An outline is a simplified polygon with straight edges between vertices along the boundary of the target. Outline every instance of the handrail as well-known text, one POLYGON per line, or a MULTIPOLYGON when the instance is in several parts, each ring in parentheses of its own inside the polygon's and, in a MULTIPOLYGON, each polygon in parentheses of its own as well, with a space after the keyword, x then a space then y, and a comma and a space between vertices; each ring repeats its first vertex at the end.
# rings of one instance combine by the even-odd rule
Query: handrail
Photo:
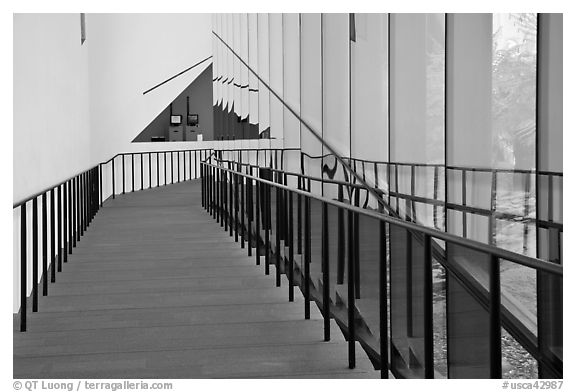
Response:
POLYGON ((478 251, 522 265, 531 268, 552 273, 558 275, 563 275, 563 266, 558 264, 535 258, 519 254, 500 248, 473 240, 461 237, 442 231, 413 223, 400 219, 392 217, 331 199, 305 191, 293 188, 288 186, 223 167, 207 163, 202 164, 231 173, 238 174, 245 178, 257 181, 267 185, 315 199, 324 203, 388 223, 413 231, 429 235, 435 238, 478 251))
POLYGON ((13 209, 17 208, 24 204, 61 185, 80 175, 85 173, 98 166, 108 164, 113 160, 120 156, 131 154, 140 154, 163 153, 167 153, 189 151, 196 151, 213 150, 213 148, 201 148, 197 149, 168 150, 156 151, 148 151, 124 152, 118 153, 112 157, 105 161, 98 163, 91 167, 85 170, 75 174, 56 184, 48 187, 32 195, 13 203, 13 209))
POLYGON ((182 71, 178 73, 149 89, 143 92, 143 96, 144 95, 150 92, 163 85, 181 75, 191 70, 197 66, 212 58, 213 56, 211 55, 195 64, 182 71))
POLYGON ((382 198, 371 186, 348 165, 342 157, 330 143, 326 142, 312 126, 298 115, 297 112, 280 97, 277 92, 272 89, 238 54, 215 32, 213 31, 213 35, 217 37, 236 58, 265 86, 282 104, 294 116, 311 132, 313 136, 317 138, 335 157, 350 173, 359 182, 373 195, 381 206, 390 209, 386 202, 382 198))
POLYGON ((90 168, 76 174, 54 185, 48 187, 38 192, 15 203, 13 203, 13 209, 14 209, 30 201, 55 188, 71 180, 72 179, 89 171, 95 167, 99 165, 98 163, 97 165, 90 167, 90 168))

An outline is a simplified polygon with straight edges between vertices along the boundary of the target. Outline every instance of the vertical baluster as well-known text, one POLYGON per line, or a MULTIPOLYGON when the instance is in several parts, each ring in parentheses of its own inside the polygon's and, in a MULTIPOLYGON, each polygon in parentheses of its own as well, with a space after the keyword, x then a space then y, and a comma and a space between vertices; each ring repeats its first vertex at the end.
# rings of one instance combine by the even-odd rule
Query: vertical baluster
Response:
MULTIPOLYGON (((361 288, 360 285, 360 264, 359 259, 360 230, 359 219, 360 217, 358 213, 354 213, 354 242, 350 243, 350 245, 353 245, 354 251, 354 276, 354 286, 356 295, 356 299, 360 299, 361 288)), ((360 188, 356 188, 355 197, 355 206, 358 207, 360 206, 360 188)))
MULTIPOLYGON (((338 208, 338 253, 337 276, 336 278, 337 284, 344 284, 345 259, 345 236, 344 215, 344 211, 342 208, 338 208)), ((339 183, 338 188, 338 199, 340 202, 344 202, 344 192, 343 185, 339 183)))
POLYGON ((38 241, 38 213, 37 196, 33 200, 32 209, 33 207, 32 216, 32 232, 33 236, 32 273, 32 311, 37 313, 38 309, 38 241))
POLYGON ((112 198, 115 199, 115 177, 116 179, 115 172, 115 157, 113 157, 112 160, 112 171, 111 175, 112 185, 112 198))
POLYGON ((221 208, 220 201, 220 172, 219 168, 215 168, 214 189, 215 194, 216 206, 215 212, 216 222, 219 223, 221 214, 220 209, 221 208))
POLYGON ((354 237, 355 239, 354 231, 358 229, 354 227, 356 222, 353 211, 349 210, 348 213, 348 268, 347 303, 348 309, 347 313, 348 319, 348 350, 349 368, 351 369, 355 368, 355 290, 354 286, 355 278, 355 254, 354 237))
MULTIPOLYGON (((299 255, 303 254, 302 249, 302 197, 299 192, 297 195, 297 251, 299 255)), ((298 189, 302 191, 302 177, 298 175, 298 189)))
POLYGON ((98 168, 99 182, 98 181, 99 199, 99 206, 102 206, 104 201, 103 196, 102 177, 103 166, 101 163, 98 168))
POLYGON ((322 294, 323 292, 322 310, 324 321, 324 341, 330 341, 330 290, 329 267, 329 245, 328 206, 326 202, 322 202, 322 248, 321 246, 322 253, 322 277, 323 281, 322 294))
POLYGON ((230 195, 228 199, 230 200, 230 204, 228 207, 229 211, 228 212, 228 217, 229 217, 228 221, 229 225, 228 227, 230 235, 231 238, 234 234, 233 219, 234 221, 234 194, 233 190, 234 180, 234 175, 231 171, 230 173, 230 182, 228 185, 228 194, 230 195))
MULTIPOLYGON (((248 256, 250 257, 252 254, 252 232, 253 210, 253 182, 252 178, 246 178, 246 190, 247 224, 247 240, 248 256)), ((250 166, 249 171, 251 177, 252 174, 252 169, 250 166)))
POLYGON ((222 173, 223 175, 222 191, 223 191, 224 214, 224 231, 227 232, 230 218, 229 206, 228 183, 228 172, 223 169, 222 173))
POLYGON ((27 330, 27 219, 26 212, 27 204, 26 202, 20 206, 20 331, 23 332, 27 330))
POLYGON ((238 242, 239 220, 238 214, 239 210, 239 198, 238 189, 239 185, 238 176, 235 172, 234 174, 234 234, 235 242, 238 242))
POLYGON ((62 206, 63 217, 62 222, 62 239, 64 242, 64 250, 62 253, 64 263, 68 263, 68 244, 69 240, 68 233, 68 227, 70 227, 68 220, 68 180, 63 185, 62 191, 63 195, 62 206))
POLYGON ((131 192, 134 192, 135 190, 135 172, 134 157, 134 153, 132 153, 130 154, 131 158, 131 192))
POLYGON ((125 158, 124 154, 121 154, 122 162, 122 188, 123 192, 121 193, 125 194, 125 158))
POLYGON ((292 302, 294 301, 294 251, 293 212, 293 192, 288 191, 288 199, 289 207, 288 217, 289 253, 288 259, 289 267, 288 265, 289 271, 288 275, 289 287, 289 301, 292 302))
POLYGON ((431 236, 427 234, 424 234, 424 272, 423 276, 424 280, 423 284, 424 294, 424 307, 423 311, 424 315, 424 368, 425 378, 429 379, 434 378, 434 351, 433 333, 434 329, 433 320, 433 293, 432 270, 431 236))
MULTIPOLYGON (((240 190, 239 188, 240 196, 240 210, 241 222, 240 226, 241 230, 240 236, 241 244, 241 248, 244 249, 245 247, 245 210, 246 212, 245 205, 245 192, 244 177, 240 174, 239 176, 240 190)), ((242 166, 239 166, 240 173, 242 172, 242 166)))
MULTIPOLYGON (((281 246, 280 242, 281 238, 281 192, 280 188, 276 186, 276 201, 275 205, 276 225, 275 229, 276 231, 275 239, 276 253, 275 264, 276 287, 281 287, 281 259, 282 258, 281 251, 281 246)), ((276 181, 279 182, 279 177, 276 181)))
POLYGON ((47 221, 47 194, 46 192, 42 194, 42 295, 47 297, 48 291, 48 243, 47 236, 48 232, 47 221))
POLYGON ((379 264, 379 303, 380 351, 380 375, 382 379, 389 379, 388 368, 388 336, 387 331, 388 327, 387 304, 387 270, 386 266, 387 246, 386 223, 384 221, 380 221, 380 236, 379 241, 380 245, 379 264))
POLYGON ((65 256, 64 254, 66 249, 66 242, 65 235, 66 237, 65 220, 66 222, 65 207, 66 203, 64 194, 64 203, 62 203, 62 192, 66 184, 63 184, 58 187, 57 197, 58 213, 58 272, 62 272, 62 263, 65 256))
POLYGON ((501 353, 502 355, 501 342, 501 322, 500 303, 501 299, 500 286, 500 271, 499 258, 491 255, 490 260, 489 274, 490 272, 489 283, 490 293, 489 314, 490 330, 489 335, 490 371, 490 378, 494 378, 498 379, 502 378, 501 353))
POLYGON ((260 252, 261 254, 260 245, 261 241, 260 232, 260 210, 261 212, 260 204, 261 202, 260 197, 260 193, 261 185, 259 180, 256 180, 256 201, 255 206, 256 212, 255 210, 256 218, 256 239, 255 237, 256 243, 256 265, 260 265, 260 252))
POLYGON ((305 319, 310 319, 310 270, 311 248, 311 244, 310 209, 310 200, 308 196, 304 196, 304 218, 305 222, 304 227, 304 297, 305 315, 305 319))
POLYGON ((148 156, 148 164, 149 184, 148 189, 151 189, 152 187, 152 167, 151 158, 151 154, 149 151, 148 156))
MULTIPOLYGON (((50 235, 51 241, 51 258, 50 256, 51 264, 51 282, 54 283, 56 278, 56 264, 55 266, 56 258, 56 239, 55 204, 55 199, 54 201, 55 195, 54 188, 52 188, 50 192, 50 229, 51 237, 50 235)), ((47 281, 47 275, 46 278, 47 281)), ((47 287, 46 290, 47 293, 47 287)))
MULTIPOLYGON (((462 175, 461 173, 462 179, 461 189, 462 197, 462 206, 466 207, 467 203, 467 195, 466 191, 467 179, 467 171, 464 169, 462 169, 462 175)), ((465 210, 463 210, 462 215, 462 236, 467 239, 467 214, 465 210)))
POLYGON ((265 224, 264 222, 265 236, 265 274, 269 276, 270 270, 269 272, 270 260, 270 230, 271 220, 270 215, 271 217, 270 185, 266 184, 262 184, 264 185, 264 193, 265 205, 264 218, 265 224))

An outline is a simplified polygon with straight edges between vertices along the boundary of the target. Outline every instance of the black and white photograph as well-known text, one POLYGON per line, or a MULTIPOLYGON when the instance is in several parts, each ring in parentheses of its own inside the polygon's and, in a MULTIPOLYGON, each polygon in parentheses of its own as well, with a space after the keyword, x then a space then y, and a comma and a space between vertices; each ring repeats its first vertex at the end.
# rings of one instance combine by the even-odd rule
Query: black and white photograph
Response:
POLYGON ((535 2, 489 3, 472 12, 454 4, 416 5, 396 11, 398 4, 357 5, 266 3, 181 4, 182 13, 176 6, 102 6, 60 3, 14 7, 6 15, 13 68, 4 72, 13 89, 6 116, 12 118, 12 152, 6 156, 12 177, 12 226, 5 229, 6 249, 13 249, 5 296, 13 314, 11 325, 6 316, 7 390, 164 390, 284 388, 452 390, 564 389, 564 297, 563 274, 564 112, 574 111, 564 94, 564 26, 573 22, 558 1, 554 7, 535 2), (434 384, 406 384, 398 379, 438 379, 434 384), (265 384, 243 384, 233 379, 268 379, 265 384), (333 379, 354 379, 355 384, 341 383, 333 379), (277 379, 292 379, 295 384, 280 384, 277 379))

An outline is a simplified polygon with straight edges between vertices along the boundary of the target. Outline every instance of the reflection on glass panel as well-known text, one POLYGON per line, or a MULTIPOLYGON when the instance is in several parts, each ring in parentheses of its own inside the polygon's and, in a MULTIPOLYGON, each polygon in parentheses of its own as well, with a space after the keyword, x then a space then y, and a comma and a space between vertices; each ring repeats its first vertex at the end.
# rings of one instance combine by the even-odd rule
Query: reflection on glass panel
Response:
POLYGON ((532 169, 535 165, 535 103, 536 81, 536 37, 537 25, 536 14, 509 13, 511 14, 493 14, 492 104, 492 120, 494 144, 493 160, 495 167, 512 167, 518 169, 532 169))
POLYGON ((425 166, 413 166, 413 164, 442 164, 444 160, 444 131, 445 95, 444 91, 445 65, 445 14, 391 14, 390 19, 390 161, 403 165, 393 166, 394 173, 394 190, 410 198, 395 204, 399 214, 404 217, 429 226, 438 225, 438 212, 431 208, 415 208, 413 196, 426 197, 426 195, 436 196, 437 200, 443 200, 444 188, 438 188, 438 178, 432 167, 428 170, 425 166))

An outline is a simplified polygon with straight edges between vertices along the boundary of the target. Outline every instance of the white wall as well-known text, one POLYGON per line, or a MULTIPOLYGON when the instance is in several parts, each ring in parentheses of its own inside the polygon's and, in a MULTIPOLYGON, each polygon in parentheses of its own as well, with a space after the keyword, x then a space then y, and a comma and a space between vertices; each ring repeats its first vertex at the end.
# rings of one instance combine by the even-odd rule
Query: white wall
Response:
POLYGON ((144 91, 178 73, 212 54, 211 26, 212 22, 210 14, 88 14, 87 19, 87 42, 90 46, 89 52, 91 139, 91 157, 93 163, 105 161, 117 153, 134 150, 131 140, 153 120, 161 111, 209 65, 209 61, 145 95, 144 91))
MULTIPOLYGON (((14 93, 13 162, 14 166, 13 201, 17 202, 46 188, 62 181, 90 167, 90 142, 88 105, 87 44, 80 45, 80 14, 14 14, 13 89, 14 93)), ((14 295, 13 309, 16 313, 19 309, 20 237, 20 208, 13 212, 13 261, 14 295)), ((28 262, 27 286, 30 290, 32 279, 32 238, 29 230, 27 246, 28 262)), ((27 203, 27 227, 32 225, 32 203, 27 203)), ((38 223, 42 222, 41 207, 41 198, 38 202, 38 223)))
POLYGON ((14 14, 13 98, 14 102, 13 154, 14 173, 13 188, 13 200, 17 201, 44 189, 88 168, 90 164, 90 135, 89 131, 87 53, 89 41, 80 46, 80 14, 14 14))

